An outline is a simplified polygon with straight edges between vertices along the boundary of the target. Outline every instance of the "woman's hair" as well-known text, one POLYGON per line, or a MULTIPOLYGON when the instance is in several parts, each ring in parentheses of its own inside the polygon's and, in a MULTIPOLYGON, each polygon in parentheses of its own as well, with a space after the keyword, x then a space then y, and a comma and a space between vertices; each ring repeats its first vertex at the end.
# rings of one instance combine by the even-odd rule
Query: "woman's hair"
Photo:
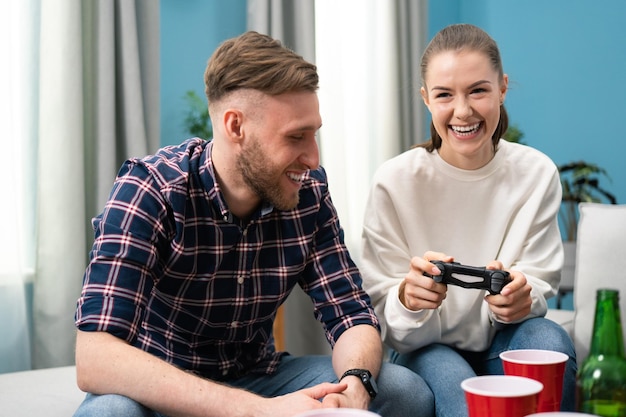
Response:
MULTIPOLYGON (((500 53, 496 42, 483 30, 471 24, 455 24, 446 27, 435 35, 426 48, 421 58, 421 77, 422 85, 426 88, 425 76, 432 57, 443 52, 452 51, 460 51, 462 50, 479 52, 485 54, 491 62, 492 67, 499 75, 500 82, 503 82, 504 73, 500 53)), ((495 151, 499 140, 504 134, 508 128, 508 115, 503 104, 500 104, 500 119, 492 138, 492 142, 495 151)), ((441 147, 442 141, 431 120, 430 130, 431 136, 430 141, 416 146, 424 147, 430 152, 441 147)))
POLYGON ((317 91, 319 79, 316 66, 306 61, 299 55, 282 45, 281 42, 270 37, 253 31, 249 31, 239 36, 223 42, 209 59, 204 75, 205 91, 209 103, 216 102, 231 92, 240 89, 253 89, 269 95, 277 95, 292 91, 317 91))

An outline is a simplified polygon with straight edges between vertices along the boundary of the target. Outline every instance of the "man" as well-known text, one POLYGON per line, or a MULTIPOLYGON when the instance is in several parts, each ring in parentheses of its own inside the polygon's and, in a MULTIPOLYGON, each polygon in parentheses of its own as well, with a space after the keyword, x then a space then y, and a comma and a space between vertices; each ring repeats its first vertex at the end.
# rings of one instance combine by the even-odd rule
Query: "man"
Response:
POLYGON ((384 416, 433 415, 433 395, 418 376, 401 367, 381 362, 382 352, 378 321, 361 286, 361 278, 344 245, 342 231, 328 192, 325 171, 319 167, 319 153, 315 136, 321 124, 317 98, 318 78, 316 67, 266 35, 249 32, 223 43, 210 59, 204 76, 214 137, 210 143, 196 138, 161 150, 156 155, 128 161, 122 167, 105 208, 94 221, 95 240, 76 313, 77 337, 76 362, 79 388, 89 393, 75 416, 292 416, 307 410, 328 407, 368 408, 384 416), (293 357, 275 350, 271 331, 276 311, 297 283, 310 295, 333 350, 332 356, 293 357))

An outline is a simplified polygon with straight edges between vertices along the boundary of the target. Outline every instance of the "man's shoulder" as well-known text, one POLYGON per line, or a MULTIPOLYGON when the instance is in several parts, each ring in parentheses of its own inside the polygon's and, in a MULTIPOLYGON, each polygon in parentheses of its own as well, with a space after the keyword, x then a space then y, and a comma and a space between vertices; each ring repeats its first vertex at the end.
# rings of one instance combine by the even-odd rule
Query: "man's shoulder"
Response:
POLYGON ((194 175, 199 172, 205 159, 205 151, 210 142, 204 140, 199 138, 191 138, 177 145, 166 146, 158 150, 155 154, 146 156, 142 158, 135 158, 130 160, 130 163, 143 166, 157 182, 162 187, 168 184, 173 185, 182 182, 186 183, 190 175, 194 175))

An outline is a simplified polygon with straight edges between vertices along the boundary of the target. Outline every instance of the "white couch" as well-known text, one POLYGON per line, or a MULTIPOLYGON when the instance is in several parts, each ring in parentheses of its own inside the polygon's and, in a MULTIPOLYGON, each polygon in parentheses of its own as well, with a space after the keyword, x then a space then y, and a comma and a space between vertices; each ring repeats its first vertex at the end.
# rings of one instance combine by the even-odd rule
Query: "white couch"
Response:
POLYGON ((37 416, 60 417, 71 417, 84 398, 86 394, 79 390, 76 384, 75 366, 0 374, 0 417, 32 417, 37 416))
MULTIPOLYGON (((626 315, 626 205, 616 205, 593 203, 580 203, 579 208, 579 216, 576 253, 574 287, 574 311, 569 311, 552 309, 548 311, 547 317, 562 325, 573 338, 577 354, 577 360, 579 365, 588 354, 593 327, 596 299, 596 291, 600 288, 612 288, 620 291, 620 306, 622 317, 622 326, 626 326, 624 319, 626 315)), ((623 327, 625 344, 626 342, 626 327, 623 327)))

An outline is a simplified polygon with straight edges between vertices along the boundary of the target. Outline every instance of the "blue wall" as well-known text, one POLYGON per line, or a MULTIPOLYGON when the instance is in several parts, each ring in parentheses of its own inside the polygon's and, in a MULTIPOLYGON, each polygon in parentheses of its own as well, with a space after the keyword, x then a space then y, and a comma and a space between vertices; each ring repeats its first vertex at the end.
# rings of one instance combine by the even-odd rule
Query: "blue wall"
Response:
POLYGON ((187 104, 183 97, 187 91, 194 90, 200 97, 205 98, 203 76, 207 61, 218 45, 224 40, 246 31, 246 0, 160 0, 161 50, 161 145, 177 144, 189 137, 183 124, 186 113, 187 104))
MULTIPOLYGON (((600 2, 589 0, 434 0, 429 2, 429 31, 430 37, 445 25, 460 22, 474 23, 488 31, 500 45, 505 71, 509 74, 510 88, 506 103, 512 124, 518 125, 524 133, 524 142, 543 151, 558 164, 583 159, 605 167, 613 181, 603 185, 617 196, 619 203, 626 204, 626 170, 622 161, 626 152, 626 141, 621 122, 626 113, 626 29, 626 0, 604 0, 600 2)), ((203 74, 207 59, 220 42, 246 30, 246 0, 161 0, 161 89, 161 144, 176 144, 188 136, 183 127, 185 103, 182 97, 187 90, 194 90, 203 97, 203 74)))

